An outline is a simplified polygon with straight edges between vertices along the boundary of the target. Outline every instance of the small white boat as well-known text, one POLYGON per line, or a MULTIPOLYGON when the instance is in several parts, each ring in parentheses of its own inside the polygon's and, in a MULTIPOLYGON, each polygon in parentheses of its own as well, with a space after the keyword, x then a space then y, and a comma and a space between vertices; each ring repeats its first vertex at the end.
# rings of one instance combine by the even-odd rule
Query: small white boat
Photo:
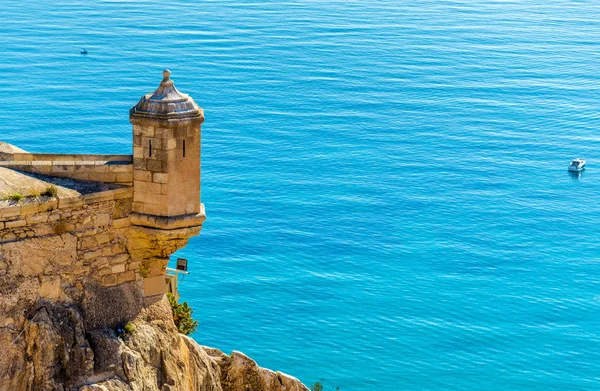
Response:
POLYGON ((583 159, 579 158, 573 160, 568 168, 569 171, 575 172, 579 172, 585 169, 586 161, 583 159))

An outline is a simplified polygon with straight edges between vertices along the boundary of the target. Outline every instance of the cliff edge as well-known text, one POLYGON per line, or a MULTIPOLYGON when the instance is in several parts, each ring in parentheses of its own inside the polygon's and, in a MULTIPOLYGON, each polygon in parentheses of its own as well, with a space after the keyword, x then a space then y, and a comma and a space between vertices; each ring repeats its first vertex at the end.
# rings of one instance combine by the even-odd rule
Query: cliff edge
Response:
POLYGON ((111 328, 86 329, 84 316, 76 306, 67 306, 45 301, 40 302, 33 318, 14 343, 2 340, 3 354, 0 359, 0 390, 21 391, 29 390, 60 391, 72 390, 83 391, 192 391, 305 391, 309 390, 299 381, 287 375, 261 368, 251 359, 239 352, 234 352, 229 356, 216 349, 200 346, 192 339, 178 333, 172 319, 170 307, 166 299, 161 299, 145 308, 130 322, 129 331, 121 334, 111 328))

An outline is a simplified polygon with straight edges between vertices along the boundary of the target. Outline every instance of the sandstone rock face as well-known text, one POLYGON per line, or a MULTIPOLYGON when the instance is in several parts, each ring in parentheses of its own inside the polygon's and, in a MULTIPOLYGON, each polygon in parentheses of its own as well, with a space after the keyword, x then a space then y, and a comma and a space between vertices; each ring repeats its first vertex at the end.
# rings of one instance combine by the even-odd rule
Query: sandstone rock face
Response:
POLYGON ((218 363, 220 369, 222 390, 227 391, 250 390, 279 391, 277 390, 296 391, 304 391, 308 389, 295 378, 280 372, 276 372, 259 367, 254 361, 242 353, 235 351, 229 356, 218 350, 213 348, 203 347, 211 358, 218 363))
POLYGON ((93 391, 309 391, 300 381, 287 375, 261 368, 251 359, 236 351, 230 357, 218 350, 200 346, 194 340, 178 333, 172 319, 170 306, 164 298, 146 306, 130 323, 134 326, 134 332, 122 333, 111 328, 86 329, 83 315, 77 307, 61 305, 45 300, 32 317, 24 331, 14 343, 2 341, 2 346, 9 348, 0 358, 0 390, 93 391))

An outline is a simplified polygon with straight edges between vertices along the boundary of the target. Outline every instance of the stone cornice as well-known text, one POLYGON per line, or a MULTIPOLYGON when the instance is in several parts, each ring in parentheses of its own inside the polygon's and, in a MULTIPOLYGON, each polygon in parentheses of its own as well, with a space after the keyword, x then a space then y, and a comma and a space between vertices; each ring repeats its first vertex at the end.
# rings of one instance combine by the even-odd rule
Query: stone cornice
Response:
POLYGON ((205 209, 203 204, 201 204, 201 210, 199 214, 176 216, 167 217, 165 216, 157 216, 133 212, 130 216, 131 224, 135 226, 147 227, 165 230, 170 230, 182 228, 195 227, 201 226, 206 219, 205 209))

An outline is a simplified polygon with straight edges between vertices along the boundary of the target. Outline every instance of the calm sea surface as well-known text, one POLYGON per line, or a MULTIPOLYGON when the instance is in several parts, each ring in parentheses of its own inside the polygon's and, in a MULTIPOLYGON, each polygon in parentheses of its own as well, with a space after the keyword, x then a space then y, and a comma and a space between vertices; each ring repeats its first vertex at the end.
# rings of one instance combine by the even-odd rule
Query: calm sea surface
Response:
POLYGON ((261 365, 293 374, 308 384, 323 378, 328 390, 336 386, 343 390, 599 390, 600 386, 600 1, 367 1, 79 1, 3 0, 0 9, 0 139, 32 151, 131 153, 130 107, 159 84, 163 67, 171 69, 177 88, 192 95, 207 114, 203 132, 202 198, 209 216, 201 235, 176 255, 189 258, 192 272, 182 283, 182 295, 193 307, 201 325, 193 337, 202 344, 247 353, 261 365), (588 159, 588 169, 578 178, 567 174, 568 161, 576 156, 588 159))

